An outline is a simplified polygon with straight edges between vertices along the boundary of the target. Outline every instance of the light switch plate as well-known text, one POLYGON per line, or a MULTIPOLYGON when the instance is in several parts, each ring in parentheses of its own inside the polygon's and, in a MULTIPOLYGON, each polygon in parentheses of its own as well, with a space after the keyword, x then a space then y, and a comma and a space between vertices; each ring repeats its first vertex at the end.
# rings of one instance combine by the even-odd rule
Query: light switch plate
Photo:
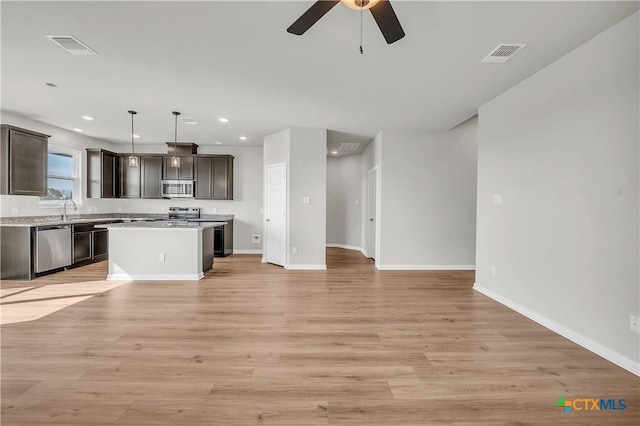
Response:
POLYGON ((495 204, 502 204, 502 195, 500 194, 493 194, 492 197, 492 203, 495 204))
POLYGON ((310 204, 310 197, 306 196, 302 198, 303 205, 304 204, 310 204))

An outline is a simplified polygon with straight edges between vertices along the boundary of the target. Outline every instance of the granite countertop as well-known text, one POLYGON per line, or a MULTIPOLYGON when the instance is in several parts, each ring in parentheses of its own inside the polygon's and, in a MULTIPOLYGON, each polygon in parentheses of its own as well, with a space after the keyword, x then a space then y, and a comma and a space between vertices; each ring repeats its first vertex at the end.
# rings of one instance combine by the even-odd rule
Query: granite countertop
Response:
MULTIPOLYGON (((131 222, 138 221, 169 220, 167 214, 131 213, 113 213, 109 214, 90 214, 72 215, 66 220, 62 220, 60 215, 50 216, 39 216, 5 217, 0 218, 0 226, 29 227, 67 225, 96 222, 123 221, 131 222)), ((202 214, 199 220, 203 221, 205 220, 214 222, 233 221, 235 215, 229 214, 202 214)))
POLYGON ((192 229, 202 229, 227 225, 227 222, 199 222, 177 221, 134 221, 136 222, 120 223, 116 223, 96 225, 96 228, 117 229, 164 229, 162 230, 171 229, 179 230, 192 229))

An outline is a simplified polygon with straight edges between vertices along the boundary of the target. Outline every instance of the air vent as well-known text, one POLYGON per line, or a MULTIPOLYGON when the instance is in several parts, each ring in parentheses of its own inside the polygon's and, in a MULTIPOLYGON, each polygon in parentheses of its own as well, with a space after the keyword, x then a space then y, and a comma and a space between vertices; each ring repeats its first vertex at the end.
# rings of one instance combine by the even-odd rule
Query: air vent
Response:
POLYGON ((198 124, 198 122, 192 118, 190 117, 184 117, 185 116, 181 117, 181 121, 182 120, 184 124, 198 124))
POLYGON ((339 147, 338 151, 347 152, 354 152, 358 150, 360 145, 359 143, 342 143, 339 147))
POLYGON ((525 44, 500 44, 487 55, 481 62, 488 62, 501 63, 505 62, 527 45, 525 44))
POLYGON ((98 53, 76 38, 71 35, 46 35, 46 37, 58 45, 66 50, 70 53, 74 55, 98 55, 98 53))

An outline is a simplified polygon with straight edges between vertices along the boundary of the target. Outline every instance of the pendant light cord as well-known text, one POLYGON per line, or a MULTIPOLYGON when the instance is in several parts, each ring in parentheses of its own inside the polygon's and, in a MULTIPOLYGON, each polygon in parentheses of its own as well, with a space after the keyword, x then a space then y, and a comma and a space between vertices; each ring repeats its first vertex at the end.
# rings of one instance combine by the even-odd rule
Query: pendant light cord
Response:
POLYGON ((132 112, 131 114, 131 137, 132 151, 132 155, 135 155, 134 144, 134 117, 133 119, 134 114, 132 112))
POLYGON ((360 44, 359 49, 361 56, 363 53, 363 45, 362 47, 363 41, 363 10, 364 10, 362 6, 360 8, 360 44))

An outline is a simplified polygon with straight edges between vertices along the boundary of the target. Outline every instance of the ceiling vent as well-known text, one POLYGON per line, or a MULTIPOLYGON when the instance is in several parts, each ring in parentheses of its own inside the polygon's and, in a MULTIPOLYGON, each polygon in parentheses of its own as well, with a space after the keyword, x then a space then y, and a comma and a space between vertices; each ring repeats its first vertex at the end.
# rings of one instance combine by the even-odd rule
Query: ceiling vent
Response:
POLYGON ((182 116, 181 119, 182 120, 184 124, 198 124, 198 122, 192 118, 190 117, 186 117, 182 116))
POLYGON ((483 58, 481 62, 486 62, 501 63, 505 62, 527 45, 525 44, 500 44, 494 49, 485 57, 483 58))
POLYGON ((342 143, 339 147, 338 151, 347 152, 354 152, 358 150, 360 145, 359 143, 342 143))
POLYGON ((45 37, 49 39, 72 54, 75 55, 98 55, 98 53, 76 38, 71 35, 46 35, 45 37))

